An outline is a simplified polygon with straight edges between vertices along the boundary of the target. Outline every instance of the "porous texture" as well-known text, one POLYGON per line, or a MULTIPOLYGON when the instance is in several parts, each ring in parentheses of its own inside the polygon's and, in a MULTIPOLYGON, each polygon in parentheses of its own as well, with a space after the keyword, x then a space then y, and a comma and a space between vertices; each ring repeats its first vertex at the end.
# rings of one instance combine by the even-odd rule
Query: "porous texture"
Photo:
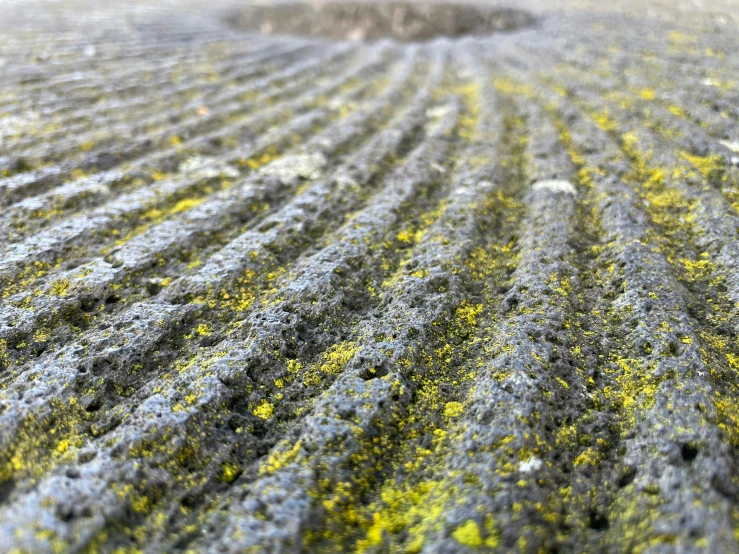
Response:
POLYGON ((729 3, 677 11, 640 3, 602 13, 575 0, 544 9, 532 0, 516 7, 534 22, 520 29, 415 42, 338 40, 260 34, 232 25, 242 4, 222 1, 34 2, 0 4, 0 552, 275 552, 501 552, 710 553, 739 551, 739 312, 739 88, 737 27, 729 3))

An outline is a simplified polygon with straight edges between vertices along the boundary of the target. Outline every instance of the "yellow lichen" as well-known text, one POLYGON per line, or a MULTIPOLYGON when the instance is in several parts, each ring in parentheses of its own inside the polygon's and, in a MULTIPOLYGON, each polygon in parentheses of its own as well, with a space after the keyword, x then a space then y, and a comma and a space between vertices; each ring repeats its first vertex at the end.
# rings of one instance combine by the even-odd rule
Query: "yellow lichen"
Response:
POLYGON ((723 172, 724 166, 722 158, 718 155, 699 156, 691 154, 687 152, 682 152, 681 157, 689 162, 693 166, 694 166, 703 177, 710 180, 713 179, 718 179, 723 172))
POLYGON ((483 541, 477 524, 474 520, 469 520, 459 526, 453 531, 452 536, 457 542, 465 546, 476 548, 483 545, 483 541))
POLYGON ((59 280, 52 283, 50 292, 54 295, 62 297, 67 295, 68 291, 70 287, 70 282, 67 278, 63 280, 59 280))
POLYGON ((273 415, 274 409, 274 405, 263 399, 259 406, 258 406, 253 410, 253 414, 258 417, 264 420, 269 420, 273 415))
POLYGON ((342 342, 331 347, 324 355, 324 361, 319 368, 321 372, 331 374, 336 374, 340 373, 351 358, 353 357, 357 350, 354 342, 342 342))
POLYGON ((276 448, 259 470, 260 474, 271 474, 287 465, 291 463, 296 459, 301 448, 301 441, 299 440, 290 446, 286 443, 281 444, 278 448, 276 448))
POLYGON ((302 365, 299 361, 294 359, 291 359, 287 361, 287 368, 288 373, 296 373, 301 370, 303 366, 302 365))
POLYGON ((479 316, 483 309, 483 304, 471 304, 465 300, 461 304, 457 309, 456 314, 457 319, 465 322, 471 326, 477 326, 477 316, 479 316))
POLYGON ((459 402, 452 401, 445 404, 443 413, 445 417, 456 417, 460 416, 463 412, 463 404, 459 402))
POLYGON ((222 472, 221 470, 220 480, 224 482, 229 483, 233 482, 238 476, 240 472, 239 468, 231 463, 227 462, 222 465, 222 472))

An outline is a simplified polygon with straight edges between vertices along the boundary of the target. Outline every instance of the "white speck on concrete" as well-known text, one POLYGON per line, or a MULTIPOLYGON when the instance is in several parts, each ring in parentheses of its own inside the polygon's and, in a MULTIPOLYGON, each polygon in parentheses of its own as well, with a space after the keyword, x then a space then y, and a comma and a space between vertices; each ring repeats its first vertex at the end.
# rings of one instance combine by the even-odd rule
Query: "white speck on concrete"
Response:
POLYGON ((543 464, 542 460, 536 457, 533 457, 528 460, 520 463, 518 468, 520 473, 530 473, 539 469, 543 464))
POLYGON ((560 180, 546 180, 538 182, 533 185, 533 190, 546 190, 552 192, 576 195, 576 189, 574 185, 568 181, 560 180))
POLYGON ((220 175, 230 178, 237 178, 240 174, 235 168, 213 157, 205 156, 190 156, 180 164, 178 171, 190 176, 204 179, 216 177, 220 175))
POLYGON ((739 153, 739 142, 732 141, 720 140, 719 142, 728 149, 736 153, 739 153))
POLYGON ((298 154, 286 156, 271 163, 263 168, 263 174, 276 177, 284 182, 290 182, 298 178, 302 178, 308 180, 314 180, 321 176, 323 170, 327 163, 326 157, 319 153, 313 153, 309 154, 298 154))
POLYGON ((441 119, 447 115, 447 114, 451 113, 452 109, 450 106, 436 106, 438 107, 431 108, 426 110, 426 116, 432 119, 441 119))

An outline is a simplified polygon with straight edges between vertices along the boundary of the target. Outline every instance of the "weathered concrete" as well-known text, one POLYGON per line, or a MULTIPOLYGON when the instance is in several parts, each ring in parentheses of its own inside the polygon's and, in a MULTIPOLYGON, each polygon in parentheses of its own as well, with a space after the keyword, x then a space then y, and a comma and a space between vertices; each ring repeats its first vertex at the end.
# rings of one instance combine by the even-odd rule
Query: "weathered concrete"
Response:
POLYGON ((441 4, 330 4, 316 10, 215 0, 128 1, 114 4, 42 1, 0 8, 0 552, 712 552, 739 552, 738 391, 739 257, 739 76, 734 2, 687 3, 497 2, 462 8, 441 4))

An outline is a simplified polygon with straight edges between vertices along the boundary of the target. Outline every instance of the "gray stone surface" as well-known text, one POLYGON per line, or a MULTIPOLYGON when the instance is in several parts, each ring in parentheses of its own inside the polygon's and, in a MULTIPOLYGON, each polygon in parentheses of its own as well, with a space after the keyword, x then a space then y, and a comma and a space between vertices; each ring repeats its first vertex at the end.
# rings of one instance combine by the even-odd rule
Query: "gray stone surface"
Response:
POLYGON ((437 3, 332 4, 307 8, 216 0, 129 0, 118 3, 35 0, 23 4, 0 1, 0 503, 0 552, 408 552, 510 552, 705 553, 739 551, 738 405, 739 234, 738 85, 736 3, 555 1, 487 2, 470 8, 437 3))

